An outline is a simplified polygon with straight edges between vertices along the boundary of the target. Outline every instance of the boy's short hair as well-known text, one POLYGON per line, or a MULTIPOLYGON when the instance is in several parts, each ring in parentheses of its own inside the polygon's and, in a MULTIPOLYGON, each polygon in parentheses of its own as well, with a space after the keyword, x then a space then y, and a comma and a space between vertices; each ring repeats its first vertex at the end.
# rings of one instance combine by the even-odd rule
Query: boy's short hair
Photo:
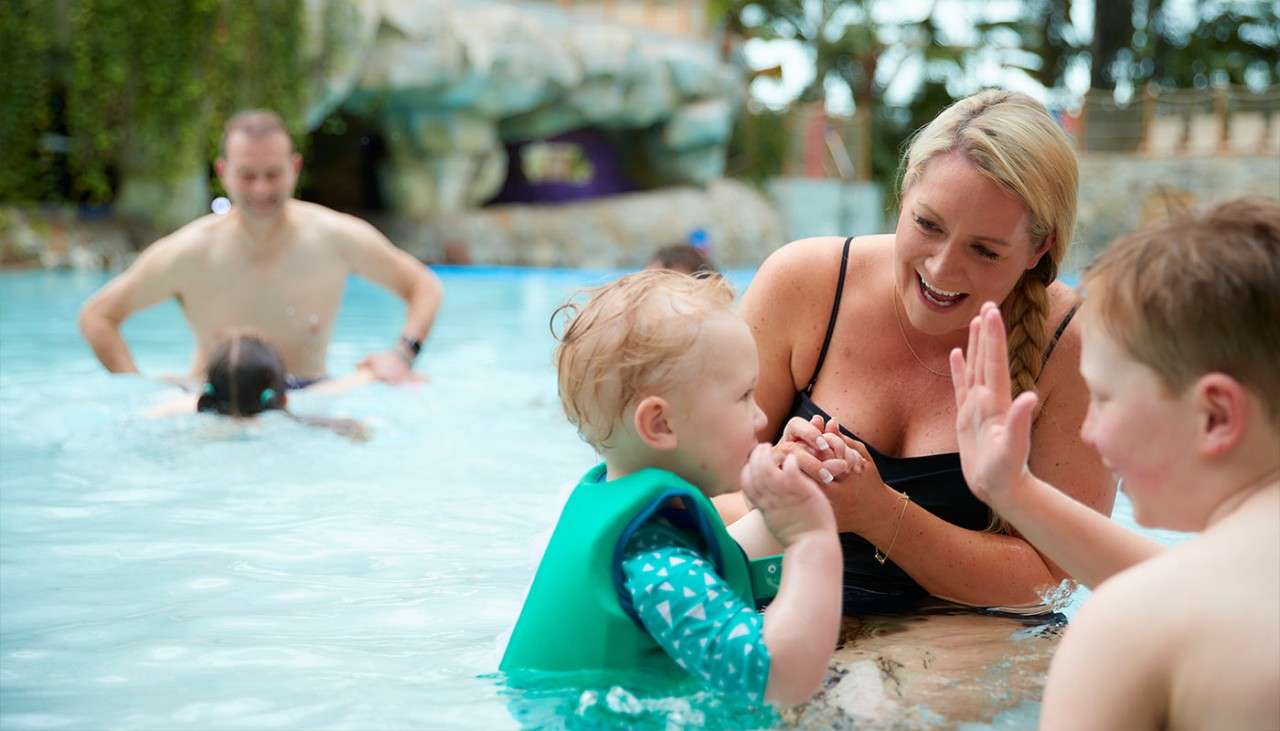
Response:
POLYGON ((730 287, 720 276, 706 275, 696 277, 668 270, 647 270, 622 277, 617 281, 586 292, 590 299, 580 307, 572 302, 564 304, 551 315, 553 336, 558 318, 572 318, 560 336, 554 357, 557 366, 560 398, 566 416, 586 441, 598 450, 605 446, 626 409, 640 398, 670 389, 688 370, 681 368, 683 358, 691 351, 704 321, 715 314, 731 312, 734 295, 730 287))
POLYGON ((1198 214, 1184 214, 1120 238, 1085 271, 1081 281, 1087 295, 1086 304, 1110 334, 1136 360, 1155 370, 1170 394, 1179 394, 1205 373, 1220 372, 1229 375, 1261 397, 1272 422, 1280 426, 1280 200, 1250 196, 1225 202, 1198 214))

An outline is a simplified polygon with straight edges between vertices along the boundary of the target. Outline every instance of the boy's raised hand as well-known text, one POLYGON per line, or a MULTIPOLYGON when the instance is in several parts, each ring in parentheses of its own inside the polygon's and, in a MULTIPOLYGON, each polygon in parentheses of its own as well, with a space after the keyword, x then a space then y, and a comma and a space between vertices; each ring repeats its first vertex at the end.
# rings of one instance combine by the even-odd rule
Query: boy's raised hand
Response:
POLYGON ((1025 392, 1012 400, 1005 330, 999 311, 995 304, 987 302, 970 324, 967 357, 957 348, 950 353, 950 367, 957 409, 956 424, 963 474, 972 492, 987 504, 999 503, 1026 471, 1030 444, 1030 427, 1038 396, 1033 392, 1025 392))
POLYGON ((786 455, 779 464, 772 446, 761 443, 754 449, 742 473, 742 489, 749 501, 759 510, 769 530, 783 547, 789 546, 806 533, 815 532, 835 533, 835 521, 831 506, 815 482, 800 470, 798 459, 794 454, 786 455))

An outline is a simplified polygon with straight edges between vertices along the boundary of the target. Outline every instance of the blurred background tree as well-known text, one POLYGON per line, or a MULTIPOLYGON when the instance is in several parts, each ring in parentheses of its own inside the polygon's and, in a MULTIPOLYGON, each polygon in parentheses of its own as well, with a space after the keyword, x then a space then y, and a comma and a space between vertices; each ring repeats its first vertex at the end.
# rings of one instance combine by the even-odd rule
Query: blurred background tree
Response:
MULTIPOLYGON (((1048 87, 1058 83, 1072 55, 1078 52, 1070 26, 1070 0, 1032 0, 1022 4, 1022 15, 1004 19, 983 16, 974 23, 970 39, 950 38, 932 3, 919 16, 903 18, 899 8, 891 16, 879 11, 890 4, 868 0, 721 0, 713 9, 727 26, 757 41, 790 41, 802 47, 813 63, 814 75, 795 100, 799 105, 822 104, 833 91, 852 100, 853 158, 857 179, 892 187, 904 143, 911 134, 955 99, 982 89, 981 67, 995 57, 1003 67, 1021 69, 1048 87), (915 77, 915 85, 891 104, 886 99, 888 89, 904 74, 915 77)), ((770 147, 767 156, 738 162, 746 177, 759 179, 780 173, 781 168, 767 169, 789 155, 770 147)), ((739 126, 744 133, 762 124, 750 119, 739 126)), ((761 123, 785 124, 774 113, 761 123)), ((749 109, 747 117, 761 112, 749 109)))
POLYGON ((1222 2, 1196 2, 1194 17, 1185 23, 1178 23, 1163 11, 1164 0, 1147 0, 1137 4, 1139 24, 1131 40, 1126 73, 1136 86, 1150 81, 1167 88, 1204 88, 1214 84, 1229 83, 1258 89, 1280 82, 1280 4, 1269 0, 1222 2))
MULTIPOLYGON (((5 67, 0 132, 4 138, 0 201, 67 200, 89 203, 114 203, 118 212, 153 211, 155 199, 187 196, 207 206, 209 161, 217 151, 223 120, 236 109, 266 105, 280 112, 295 134, 304 132, 300 48, 304 9, 302 0, 8 0, 0 17, 0 61, 5 67)), ((191 210, 174 212, 174 216, 190 218, 191 210)))
POLYGON ((57 65, 55 29, 56 13, 54 4, 45 0, 8 0, 0 15, 0 66, 4 71, 0 76, 0 156, 0 200, 45 200, 56 196, 52 150, 41 142, 53 127, 53 99, 57 65))
MULTIPOLYGON (((857 147, 870 165, 870 178, 892 190, 903 144, 916 130, 954 100, 986 87, 1013 82, 1019 88, 1041 88, 1050 107, 1076 106, 1085 90, 1080 81, 1125 103, 1150 82, 1166 88, 1200 88, 1229 83, 1260 90, 1280 82, 1280 5, 1269 0, 1195 0, 1190 4, 1151 0, 1121 0, 1087 3, 1094 10, 1092 23, 1082 26, 1072 19, 1083 0, 1031 0, 1002 4, 976 2, 950 5, 953 14, 959 6, 972 22, 966 33, 953 34, 937 2, 921 2, 914 18, 903 19, 905 3, 864 0, 718 0, 710 9, 722 26, 755 42, 789 42, 800 45, 813 63, 814 77, 784 109, 749 108, 738 132, 762 138, 761 127, 784 129, 795 107, 826 99, 836 85, 845 85, 859 129, 869 129, 857 147), (906 91, 898 81, 908 76, 914 81, 906 91), (890 86, 896 87, 892 104, 888 100, 890 86)), ((732 167, 751 179, 763 179, 781 173, 797 134, 777 131, 767 149, 753 157, 751 144, 734 144, 740 156, 732 167)))
MULTIPOLYGON (((932 13, 917 21, 887 21, 875 18, 875 0, 724 0, 712 10, 732 19, 728 24, 748 37, 765 41, 792 41, 804 47, 813 65, 813 77, 796 98, 799 104, 824 106, 828 95, 836 86, 853 101, 855 143, 852 158, 858 180, 890 180, 897 165, 895 152, 915 119, 933 116, 951 97, 938 93, 939 76, 949 73, 941 66, 953 67, 963 59, 967 49, 940 40, 932 13), (891 108, 883 103, 884 91, 909 62, 922 63, 926 70, 924 82, 904 108, 891 108)), ((774 147, 758 160, 746 160, 742 166, 747 176, 759 179, 769 175, 768 166, 786 161, 787 152, 774 147)), ((749 120, 739 128, 744 131, 785 123, 774 114, 759 121, 749 120)))

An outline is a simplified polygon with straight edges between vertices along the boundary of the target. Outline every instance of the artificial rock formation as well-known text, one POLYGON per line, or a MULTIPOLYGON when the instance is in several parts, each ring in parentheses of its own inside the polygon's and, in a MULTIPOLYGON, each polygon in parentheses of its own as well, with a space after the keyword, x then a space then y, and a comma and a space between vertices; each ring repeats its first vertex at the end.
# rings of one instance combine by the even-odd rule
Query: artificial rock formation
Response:
POLYGON ((307 121, 315 125, 338 106, 379 119, 392 159, 382 174, 383 187, 396 211, 418 218, 464 210, 490 199, 500 188, 507 173, 506 143, 543 138, 582 128, 634 133, 649 167, 663 183, 704 185, 722 175, 726 149, 742 85, 731 67, 718 61, 711 45, 609 24, 547 4, 436 0, 408 3, 391 0, 311 0, 307 53, 318 71, 309 85, 313 96, 307 121))

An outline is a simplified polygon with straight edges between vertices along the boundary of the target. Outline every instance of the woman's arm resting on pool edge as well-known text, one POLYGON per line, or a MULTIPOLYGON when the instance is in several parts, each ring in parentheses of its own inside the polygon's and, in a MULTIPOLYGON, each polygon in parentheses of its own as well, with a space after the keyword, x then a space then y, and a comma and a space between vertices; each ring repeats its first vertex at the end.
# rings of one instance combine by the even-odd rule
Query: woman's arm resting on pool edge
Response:
POLYGON ((1049 566, 1035 549, 1019 537, 963 528, 939 518, 912 501, 903 504, 901 494, 881 482, 877 474, 858 483, 856 474, 825 489, 837 514, 846 516, 841 529, 860 535, 907 573, 932 595, 959 603, 977 606, 1032 606, 1042 603, 1041 594, 1058 584, 1064 576, 1049 566))
POLYGON ((1115 523, 1108 517, 1062 493, 1051 485, 1027 472, 1023 483, 995 507, 1036 549, 1060 566, 1075 580, 1089 587, 1095 587, 1115 574, 1165 551, 1161 545, 1115 523))

